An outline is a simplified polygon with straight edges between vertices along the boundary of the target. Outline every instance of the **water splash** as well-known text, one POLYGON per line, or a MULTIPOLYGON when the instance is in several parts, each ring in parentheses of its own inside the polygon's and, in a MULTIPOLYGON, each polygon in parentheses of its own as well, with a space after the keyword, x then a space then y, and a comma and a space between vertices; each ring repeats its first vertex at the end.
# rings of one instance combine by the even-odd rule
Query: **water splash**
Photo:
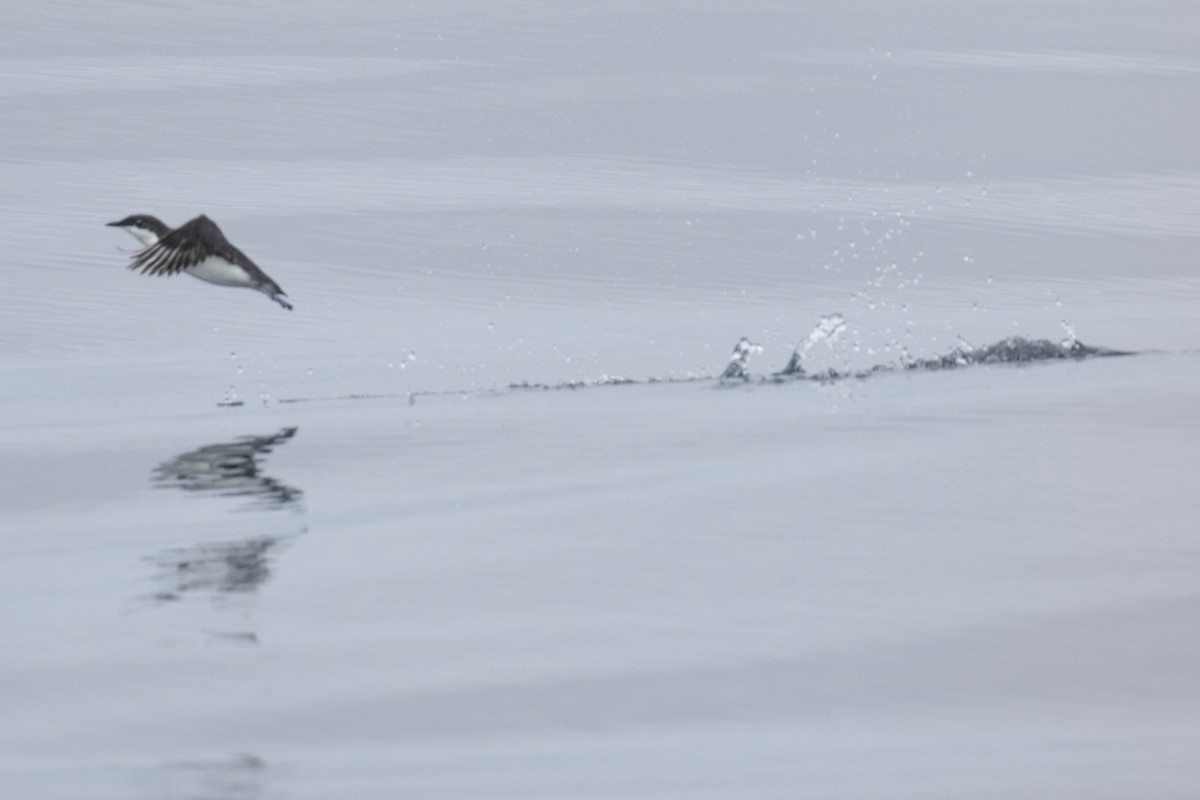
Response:
POLYGON ((245 405, 239 395, 236 382, 243 375, 243 370, 241 366, 238 362, 238 357, 236 351, 231 351, 230 357, 235 369, 235 379, 226 392, 222 401, 217 404, 218 406, 229 407, 236 407, 245 405))
POLYGON ((244 401, 240 397, 235 385, 230 385, 224 396, 224 399, 217 405, 224 407, 236 407, 244 405, 244 401))
POLYGON ((742 337, 735 346, 725 370, 720 377, 724 380, 748 379, 749 375, 747 367, 749 358, 752 353, 762 352, 763 346, 752 343, 747 337, 742 337))
POLYGON ((794 349, 789 361, 780 374, 797 376, 805 374, 802 363, 806 354, 820 342, 831 348, 847 330, 847 325, 844 317, 840 312, 821 317, 818 323, 802 343, 794 349))
MULTIPOLYGON (((976 348, 960 334, 956 338, 956 344, 953 350, 946 356, 941 357, 943 360, 947 358, 953 359, 954 363, 960 366, 964 366, 972 362, 976 348)), ((920 360, 913 362, 919 364, 920 360)))
POLYGON ((1064 319, 1060 323, 1065 333, 1064 339, 1060 342, 1060 346, 1069 350, 1075 348, 1078 343, 1076 333, 1073 327, 1068 321, 1064 319))

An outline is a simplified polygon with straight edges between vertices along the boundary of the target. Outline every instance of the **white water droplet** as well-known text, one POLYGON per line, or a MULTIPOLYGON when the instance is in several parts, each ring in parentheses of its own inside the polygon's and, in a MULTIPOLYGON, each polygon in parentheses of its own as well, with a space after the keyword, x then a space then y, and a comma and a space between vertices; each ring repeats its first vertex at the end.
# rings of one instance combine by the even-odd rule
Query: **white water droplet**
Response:
POLYGON ((1077 340, 1076 333, 1073 327, 1068 321, 1064 319, 1060 323, 1066 335, 1060 343, 1063 348, 1070 350, 1074 349, 1077 344, 1077 340))

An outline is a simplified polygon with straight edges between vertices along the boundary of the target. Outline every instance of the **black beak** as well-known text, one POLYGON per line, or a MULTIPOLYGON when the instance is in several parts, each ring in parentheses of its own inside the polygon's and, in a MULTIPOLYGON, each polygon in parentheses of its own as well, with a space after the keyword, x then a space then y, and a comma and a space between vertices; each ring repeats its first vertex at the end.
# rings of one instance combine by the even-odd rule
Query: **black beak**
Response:
POLYGON ((123 226, 121 221, 115 221, 117 222, 112 222, 106 223, 106 226, 112 226, 119 227, 123 226))

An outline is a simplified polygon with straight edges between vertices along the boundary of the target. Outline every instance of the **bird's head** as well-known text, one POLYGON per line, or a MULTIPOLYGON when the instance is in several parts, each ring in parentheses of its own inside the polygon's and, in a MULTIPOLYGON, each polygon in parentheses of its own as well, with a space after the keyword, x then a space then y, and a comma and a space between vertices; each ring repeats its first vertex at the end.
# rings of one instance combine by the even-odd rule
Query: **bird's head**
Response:
POLYGON ((169 227, 155 217, 144 214, 134 214, 118 221, 107 223, 108 226, 123 228, 145 245, 150 245, 170 231, 169 227))

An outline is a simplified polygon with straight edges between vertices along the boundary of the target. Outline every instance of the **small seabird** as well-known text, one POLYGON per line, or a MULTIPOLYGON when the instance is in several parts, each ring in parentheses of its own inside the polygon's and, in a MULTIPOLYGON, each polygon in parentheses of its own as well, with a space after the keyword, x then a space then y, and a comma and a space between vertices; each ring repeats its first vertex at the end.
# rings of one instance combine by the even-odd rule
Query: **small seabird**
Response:
POLYGON ((284 291, 242 252, 228 241, 216 224, 205 215, 201 215, 173 230, 154 216, 136 214, 106 225, 125 229, 145 246, 134 255, 130 268, 149 275, 173 275, 183 271, 197 278, 217 285, 250 288, 262 292, 289 311, 294 307, 286 300, 284 291))

